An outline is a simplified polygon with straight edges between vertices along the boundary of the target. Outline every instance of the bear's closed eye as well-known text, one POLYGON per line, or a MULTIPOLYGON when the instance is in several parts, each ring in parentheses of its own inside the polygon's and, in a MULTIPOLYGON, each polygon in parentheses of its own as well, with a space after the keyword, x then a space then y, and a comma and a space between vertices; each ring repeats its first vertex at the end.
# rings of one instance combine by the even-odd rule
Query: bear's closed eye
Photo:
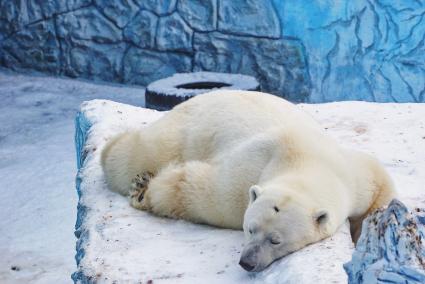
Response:
POLYGON ((328 218, 328 214, 324 212, 320 213, 316 218, 317 225, 318 224, 322 224, 326 222, 328 218))
POLYGON ((274 208, 275 212, 279 212, 281 210, 276 206, 274 206, 274 208))

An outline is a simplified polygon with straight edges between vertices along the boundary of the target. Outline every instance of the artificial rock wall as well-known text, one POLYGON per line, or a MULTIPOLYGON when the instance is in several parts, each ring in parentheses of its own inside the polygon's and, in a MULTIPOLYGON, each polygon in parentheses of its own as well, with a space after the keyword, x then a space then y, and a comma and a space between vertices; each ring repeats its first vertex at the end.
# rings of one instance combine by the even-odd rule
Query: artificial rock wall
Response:
POLYGON ((57 0, 0 0, 0 65, 15 69, 28 68, 52 74, 123 83, 144 85, 177 72, 188 72, 200 70, 246 74, 255 76, 260 82, 262 90, 296 101, 321 102, 325 101, 355 99, 373 101, 417 102, 425 100, 425 0, 361 0, 357 1, 329 0, 312 1, 306 0, 57 0))

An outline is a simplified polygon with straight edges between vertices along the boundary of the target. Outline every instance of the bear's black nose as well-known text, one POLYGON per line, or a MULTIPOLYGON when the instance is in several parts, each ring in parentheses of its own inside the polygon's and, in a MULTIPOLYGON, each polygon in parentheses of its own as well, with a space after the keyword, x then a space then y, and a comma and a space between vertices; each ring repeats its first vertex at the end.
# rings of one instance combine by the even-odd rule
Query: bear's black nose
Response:
POLYGON ((252 271, 254 269, 255 265, 253 265, 243 261, 244 260, 240 260, 239 265, 243 268, 248 271, 252 271))

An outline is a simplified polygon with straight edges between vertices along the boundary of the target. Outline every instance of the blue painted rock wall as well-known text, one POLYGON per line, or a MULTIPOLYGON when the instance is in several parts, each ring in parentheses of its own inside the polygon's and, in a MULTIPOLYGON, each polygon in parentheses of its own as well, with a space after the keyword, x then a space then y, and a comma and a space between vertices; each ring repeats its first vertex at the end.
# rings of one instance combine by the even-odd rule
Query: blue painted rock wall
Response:
POLYGON ((380 209, 367 217, 362 226, 362 233, 357 244, 351 261, 345 264, 344 267, 348 275, 348 284, 365 283, 405 283, 414 284, 425 283, 425 247, 423 243, 425 236, 425 211, 417 208, 411 213, 402 202, 395 199, 389 205, 387 209, 380 209))
MULTIPOLYGON (((76 151, 77 167, 78 171, 76 177, 76 186, 77 192, 79 199, 81 199, 82 193, 80 188, 82 181, 82 179, 80 175, 80 171, 83 166, 85 160, 88 153, 84 151, 84 147, 88 137, 88 133, 92 125, 92 123, 85 117, 83 113, 79 112, 76 117, 75 122, 75 143, 76 151)), ((89 232, 83 229, 82 225, 87 214, 87 208, 78 201, 77 210, 77 216, 74 233, 77 239, 76 246, 76 253, 75 258, 77 266, 83 258, 85 254, 84 248, 88 240, 88 236, 89 232)), ((75 283, 92 283, 83 273, 79 272, 74 272, 71 276, 75 283)))
POLYGON ((385 102, 425 102, 425 0, 361 0, 357 1, 329 0, 314 1, 304 0, 76 0, 17 1, 0 0, 0 65, 16 69, 27 68, 51 74, 117 82, 144 85, 177 72, 206 71, 241 73, 255 76, 259 81, 263 90, 296 101, 318 102, 340 100, 361 100, 385 102))

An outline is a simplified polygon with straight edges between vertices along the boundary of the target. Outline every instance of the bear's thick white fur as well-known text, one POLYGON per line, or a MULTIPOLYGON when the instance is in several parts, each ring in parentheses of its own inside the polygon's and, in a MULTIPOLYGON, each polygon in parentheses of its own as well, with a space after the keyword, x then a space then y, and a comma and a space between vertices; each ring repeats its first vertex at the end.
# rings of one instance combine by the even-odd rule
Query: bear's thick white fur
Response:
MULTIPOLYGON (((246 233, 251 225, 293 227, 296 235, 297 226, 303 227, 303 234, 315 236, 298 236, 301 240, 291 248, 286 248, 288 252, 333 234, 348 217, 352 222, 354 239, 358 235, 359 225, 366 214, 379 207, 387 204, 395 195, 392 183, 384 169, 376 159, 364 153, 343 148, 330 138, 314 120, 294 105, 280 98, 265 93, 241 91, 216 91, 193 98, 177 106, 157 121, 138 132, 126 132, 109 141, 102 154, 102 164, 107 182, 111 190, 132 196, 131 203, 134 207, 150 211, 157 215, 184 219, 226 228, 242 229, 248 205, 254 207, 256 195, 262 195, 265 206, 271 206, 271 202, 281 210, 291 208, 284 217, 267 225, 263 224, 269 217, 259 218, 266 212, 271 216, 272 207, 260 209, 262 204, 259 199, 255 212, 251 212, 244 225, 246 233), (153 177, 145 189, 143 198, 134 193, 135 188, 132 184, 135 177, 148 171, 153 177), (250 204, 249 189, 254 186, 250 193, 255 195, 250 204), (295 224, 287 223, 290 215, 295 224)), ((289 231, 285 231, 280 232, 289 240, 289 231)), ((274 228, 262 228, 272 232, 274 228)))

